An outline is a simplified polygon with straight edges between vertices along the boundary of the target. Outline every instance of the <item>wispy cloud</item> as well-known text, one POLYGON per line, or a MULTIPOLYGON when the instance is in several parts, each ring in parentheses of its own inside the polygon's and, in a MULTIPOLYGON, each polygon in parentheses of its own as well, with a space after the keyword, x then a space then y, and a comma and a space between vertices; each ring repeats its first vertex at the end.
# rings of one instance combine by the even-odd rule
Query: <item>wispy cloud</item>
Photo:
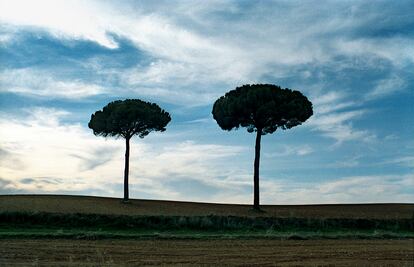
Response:
POLYGON ((81 153, 71 154, 68 155, 71 156, 81 160, 80 164, 79 165, 79 170, 82 171, 87 171, 92 170, 109 162, 114 159, 114 155, 119 153, 118 149, 112 148, 114 147, 106 148, 100 147, 96 149, 94 147, 87 151, 81 151, 81 153))
POLYGON ((314 105, 314 116, 310 118, 309 123, 308 123, 313 129, 322 133, 322 135, 336 140, 336 145, 339 145, 347 141, 363 141, 368 142, 373 140, 377 137, 372 133, 366 130, 362 130, 356 129, 351 122, 367 114, 368 111, 363 109, 357 108, 361 105, 357 102, 345 100, 347 97, 345 93, 332 91, 328 93, 320 96, 315 96, 312 101, 314 105))
POLYGON ((267 157, 282 157, 294 155, 295 156, 303 156, 308 155, 314 152, 314 149, 309 145, 298 146, 290 145, 284 145, 282 151, 278 151, 271 153, 264 153, 264 156, 267 157))
POLYGON ((404 90, 406 85, 405 81, 401 78, 395 75, 392 76, 392 77, 385 79, 379 81, 374 89, 367 94, 366 97, 367 100, 371 100, 377 98, 386 96, 394 93, 400 91, 404 90))
POLYGON ((265 189, 264 194, 267 200, 271 203, 300 204, 306 203, 310 204, 331 203, 395 203, 414 202, 413 192, 414 188, 412 174, 406 175, 379 175, 343 177, 330 181, 315 183, 288 183, 282 182, 265 189))
POLYGON ((0 92, 10 92, 27 96, 61 98, 76 99, 88 97, 109 92, 104 88, 95 84, 89 84, 78 80, 63 80, 54 78, 49 72, 45 71, 34 70, 29 68, 25 68, 21 69, 7 69, 0 72, 0 92))
POLYGON ((401 157, 397 157, 393 159, 386 160, 378 163, 376 164, 383 164, 398 165, 407 167, 414 168, 414 156, 403 156, 401 157))

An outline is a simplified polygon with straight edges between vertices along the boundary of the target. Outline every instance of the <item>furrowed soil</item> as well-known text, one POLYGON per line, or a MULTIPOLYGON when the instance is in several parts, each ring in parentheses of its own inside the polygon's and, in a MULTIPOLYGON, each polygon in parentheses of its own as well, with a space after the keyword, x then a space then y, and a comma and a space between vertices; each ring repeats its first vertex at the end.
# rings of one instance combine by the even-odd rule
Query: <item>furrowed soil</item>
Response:
POLYGON ((253 212, 250 205, 222 204, 187 202, 151 200, 139 200, 133 199, 127 204, 122 204, 118 198, 91 197, 85 196, 49 195, 2 195, 0 198, 0 212, 33 212, 66 213, 100 214, 111 215, 146 215, 155 216, 159 215, 166 216, 201 216, 212 215, 258 217, 256 216, 287 218, 311 218, 315 219, 324 218, 369 219, 412 219, 414 212, 414 204, 340 204, 318 205, 262 205, 263 213, 253 212))
POLYGON ((273 240, 144 240, 99 240, 95 241, 55 239, 47 240, 15 239, 2 239, 0 243, 0 266, 414 266, 414 255, 413 240, 311 240, 299 241, 287 240, 283 241, 273 240))

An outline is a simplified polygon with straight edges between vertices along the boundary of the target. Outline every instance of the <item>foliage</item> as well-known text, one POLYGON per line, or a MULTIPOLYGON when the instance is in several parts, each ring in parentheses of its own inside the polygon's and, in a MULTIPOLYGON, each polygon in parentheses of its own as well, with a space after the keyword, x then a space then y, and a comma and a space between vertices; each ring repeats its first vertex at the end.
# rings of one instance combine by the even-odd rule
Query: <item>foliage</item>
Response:
POLYGON ((169 113, 160 108, 157 104, 142 101, 138 99, 129 99, 125 100, 118 100, 110 103, 101 110, 92 115, 88 127, 92 129, 94 134, 106 137, 109 136, 129 138, 137 134, 141 139, 153 131, 165 131, 165 127, 171 120, 169 113))
POLYGON ((228 92, 217 100, 214 104, 212 113, 214 118, 223 130, 231 130, 240 127, 246 127, 250 133, 258 129, 262 129, 262 135, 275 132, 279 128, 285 130, 301 124, 313 115, 312 104, 301 92, 289 89, 283 89, 278 86, 270 84, 255 84, 253 85, 244 85, 228 92))

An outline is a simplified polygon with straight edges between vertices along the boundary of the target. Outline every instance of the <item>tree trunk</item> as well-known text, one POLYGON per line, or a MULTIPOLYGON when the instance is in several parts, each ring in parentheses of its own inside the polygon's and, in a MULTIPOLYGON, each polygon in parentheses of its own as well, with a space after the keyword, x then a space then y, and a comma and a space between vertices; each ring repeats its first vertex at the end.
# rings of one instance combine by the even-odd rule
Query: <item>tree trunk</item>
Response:
POLYGON ((128 180, 129 172, 129 162, 130 144, 130 139, 128 136, 126 139, 125 137, 126 143, 125 160, 124 179, 124 197, 123 202, 128 202, 129 198, 128 180))
POLYGON ((259 190, 259 173, 260 153, 260 147, 261 143, 262 129, 258 128, 260 129, 257 129, 257 133, 255 147, 255 151, 254 170, 254 200, 253 209, 258 210, 260 210, 259 190))

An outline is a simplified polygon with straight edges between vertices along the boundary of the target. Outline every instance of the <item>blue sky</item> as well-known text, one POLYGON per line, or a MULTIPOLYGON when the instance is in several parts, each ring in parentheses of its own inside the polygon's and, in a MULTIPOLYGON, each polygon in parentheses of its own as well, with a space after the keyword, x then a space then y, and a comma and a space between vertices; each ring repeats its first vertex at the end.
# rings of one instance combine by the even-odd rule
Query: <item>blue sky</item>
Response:
POLYGON ((87 126, 91 114, 115 99, 136 98, 155 102, 172 114, 172 120, 165 133, 153 133, 143 139, 135 138, 131 146, 130 193, 133 198, 163 199, 231 203, 252 203, 253 144, 255 136, 244 129, 228 132, 222 131, 212 118, 211 111, 213 102, 226 92, 246 83, 271 83, 302 91, 314 104, 314 115, 303 125, 285 131, 279 130, 262 138, 261 181, 261 199, 263 204, 405 202, 414 202, 414 101, 414 3, 410 1, 86 1, 0 1, 0 194, 21 193, 84 194, 122 197, 124 141, 94 136, 87 126))

